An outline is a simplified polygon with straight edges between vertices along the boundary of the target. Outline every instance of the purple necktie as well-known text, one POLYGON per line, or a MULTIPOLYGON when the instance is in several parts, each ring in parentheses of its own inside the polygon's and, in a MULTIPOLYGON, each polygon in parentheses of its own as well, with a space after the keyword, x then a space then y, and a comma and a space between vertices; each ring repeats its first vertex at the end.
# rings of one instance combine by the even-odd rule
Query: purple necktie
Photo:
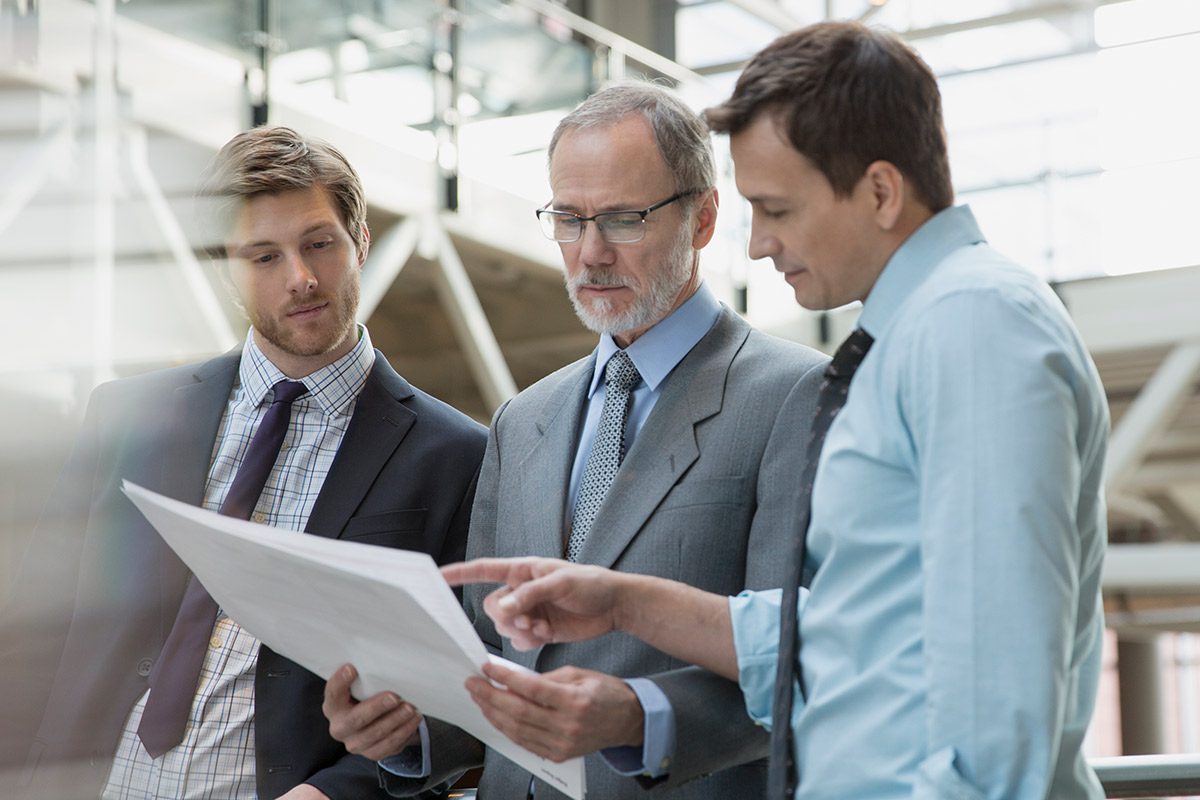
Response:
MULTIPOLYGON (((138 734, 147 752, 155 759, 181 743, 218 608, 216 603, 193 574, 187 588, 176 619, 148 681, 151 688, 138 728, 138 734)), ((273 385, 273 400, 248 447, 220 510, 221 514, 246 519, 250 517, 276 460, 289 422, 292 403, 307 391, 303 383, 284 380, 273 385)))
POLYGON ((826 435, 834 419, 845 403, 853 376, 873 344, 873 336, 857 327, 838 349, 825 371, 825 379, 819 391, 816 414, 812 423, 801 480, 803 515, 798 524, 798 538, 789 558, 781 600, 780 637, 773 708, 767 797, 771 800, 792 800, 798 778, 794 757, 791 717, 796 686, 803 696, 805 689, 799 661, 800 645, 797 622, 799 587, 802 582, 806 536, 811 514, 812 490, 819 457, 826 435))

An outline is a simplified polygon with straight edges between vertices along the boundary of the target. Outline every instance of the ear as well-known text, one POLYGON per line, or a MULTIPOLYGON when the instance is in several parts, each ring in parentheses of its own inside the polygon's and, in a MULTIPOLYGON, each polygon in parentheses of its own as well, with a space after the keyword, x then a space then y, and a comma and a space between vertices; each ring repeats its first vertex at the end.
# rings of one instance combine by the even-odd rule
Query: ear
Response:
POLYGON ((703 194, 693 212, 697 225, 693 235, 692 248, 698 250, 706 246, 714 237, 719 201, 718 190, 714 187, 703 194))
POLYGON ((370 231, 365 222, 361 226, 362 245, 358 253, 358 257, 357 262, 360 269, 363 266, 368 254, 370 243, 370 231))
POLYGON ((888 161, 878 160, 868 165, 864 177, 866 187, 870 194, 876 224, 883 230, 889 231, 893 230, 905 209, 908 188, 905 176, 895 165, 888 161))

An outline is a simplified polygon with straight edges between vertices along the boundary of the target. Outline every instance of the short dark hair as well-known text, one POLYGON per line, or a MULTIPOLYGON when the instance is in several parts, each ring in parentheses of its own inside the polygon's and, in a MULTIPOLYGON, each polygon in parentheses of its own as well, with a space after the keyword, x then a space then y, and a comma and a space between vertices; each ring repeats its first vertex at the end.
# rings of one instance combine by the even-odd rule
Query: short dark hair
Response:
POLYGON ((848 196, 872 162, 883 159, 895 165, 912 184, 917 198, 935 212, 951 206, 953 198, 940 94, 934 74, 923 60, 896 35, 852 22, 829 22, 812 25, 780 37, 756 55, 742 73, 729 100, 704 112, 712 130, 732 134, 743 130, 763 113, 773 114, 793 147, 808 159, 824 174, 838 196, 848 196))
MULTIPOLYGON (((262 126, 240 133, 222 147, 208 171, 198 193, 201 199, 213 203, 208 221, 213 229, 207 232, 211 239, 225 235, 239 203, 257 196, 320 186, 328 192, 358 252, 365 253, 367 207, 360 177, 343 154, 327 142, 303 136, 291 128, 280 126, 262 126)), ((224 254, 222 248, 209 254, 220 257, 224 254)))

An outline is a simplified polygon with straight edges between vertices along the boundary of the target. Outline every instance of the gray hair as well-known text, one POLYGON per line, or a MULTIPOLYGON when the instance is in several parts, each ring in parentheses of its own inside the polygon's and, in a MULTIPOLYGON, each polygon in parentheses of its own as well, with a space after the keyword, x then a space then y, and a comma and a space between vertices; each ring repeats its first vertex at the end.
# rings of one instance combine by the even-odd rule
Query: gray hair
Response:
MULTIPOLYGON (((715 185, 714 157, 708 127, 701 116, 694 112, 673 93, 660 85, 643 81, 618 83, 593 94, 560 121, 551 138, 547 156, 550 161, 561 138, 567 131, 582 128, 612 126, 631 114, 641 114, 653 130, 658 148, 674 179, 676 192, 708 190, 715 185)), ((696 197, 684 198, 684 207, 692 205, 696 197)))

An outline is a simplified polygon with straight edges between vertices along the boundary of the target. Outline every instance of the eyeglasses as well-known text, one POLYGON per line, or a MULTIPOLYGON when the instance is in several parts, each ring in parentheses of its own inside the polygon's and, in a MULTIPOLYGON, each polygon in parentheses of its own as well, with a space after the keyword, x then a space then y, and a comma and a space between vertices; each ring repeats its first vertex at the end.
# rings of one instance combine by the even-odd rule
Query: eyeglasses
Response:
POLYGON ((700 193, 697 189, 678 193, 667 199, 640 210, 627 210, 604 212, 585 217, 571 212, 549 210, 550 202, 535 212, 540 222, 544 235, 551 240, 561 243, 573 243, 581 238, 585 223, 594 220, 604 241, 608 243, 635 243, 644 239, 646 217, 652 212, 683 198, 700 193))

